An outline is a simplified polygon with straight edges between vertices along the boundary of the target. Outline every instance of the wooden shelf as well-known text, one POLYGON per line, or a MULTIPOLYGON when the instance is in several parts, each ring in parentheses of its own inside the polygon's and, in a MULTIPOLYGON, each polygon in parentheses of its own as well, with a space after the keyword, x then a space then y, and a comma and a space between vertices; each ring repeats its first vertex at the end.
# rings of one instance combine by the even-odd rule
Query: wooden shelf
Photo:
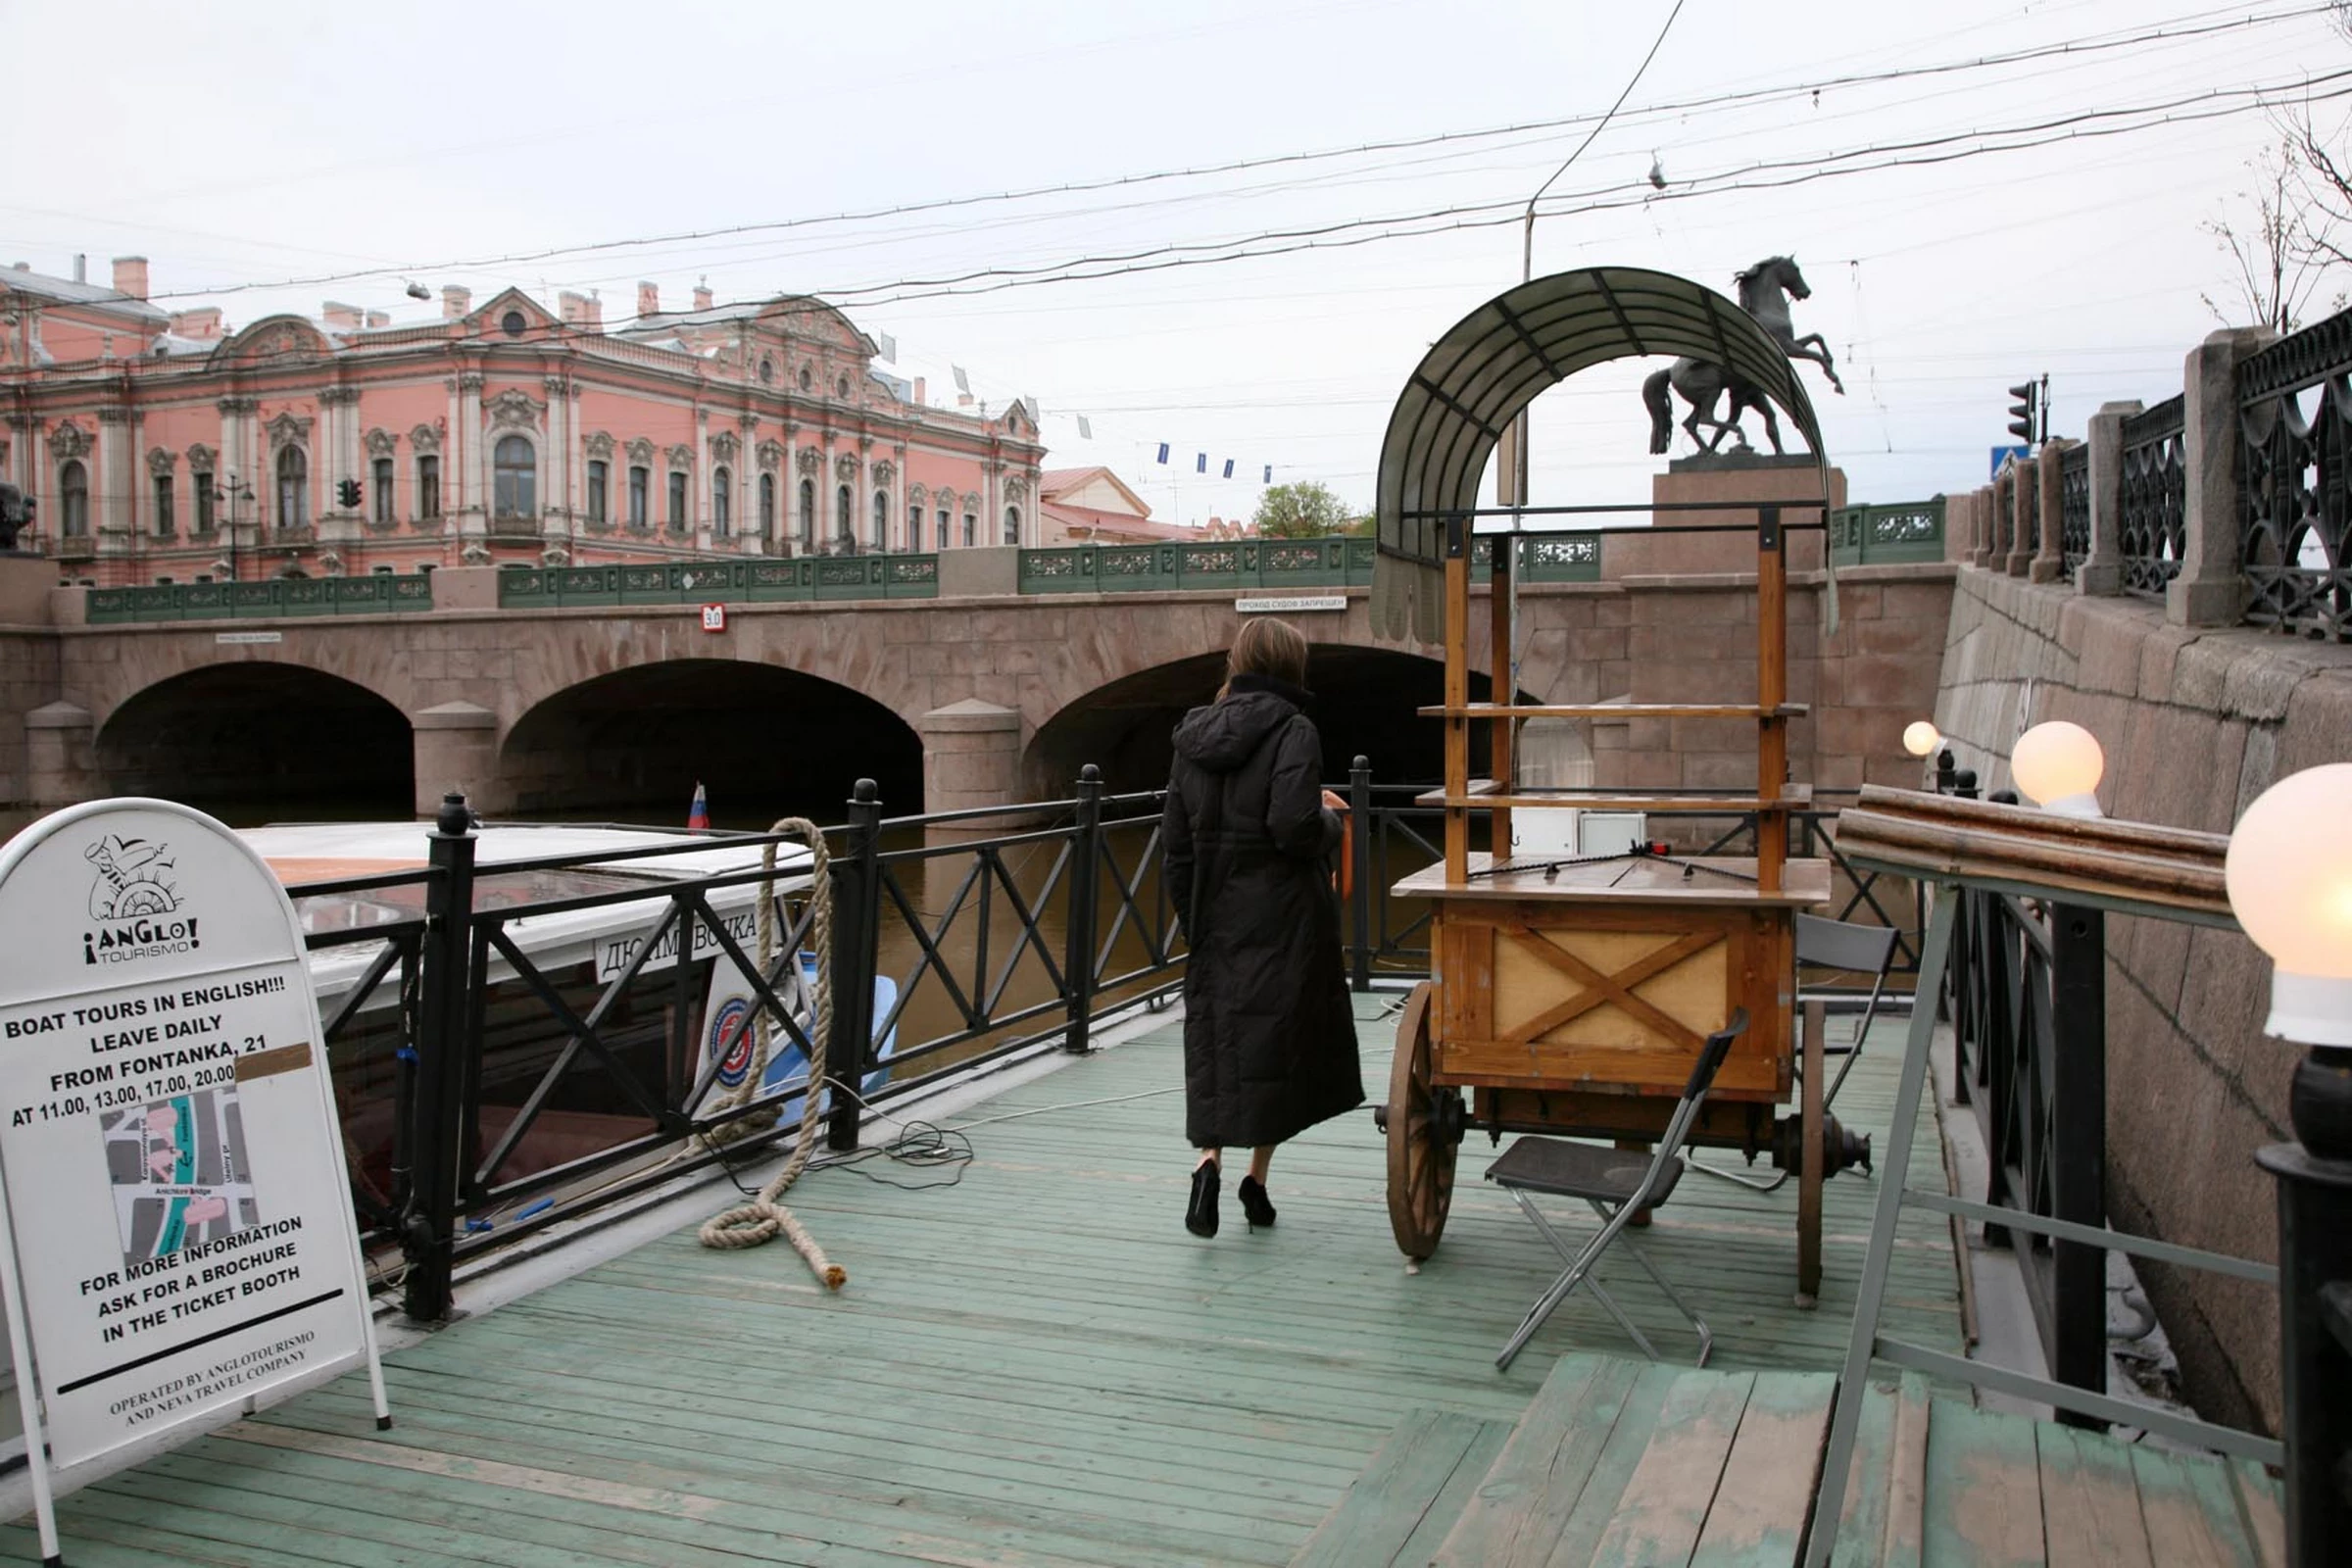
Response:
POLYGON ((1442 788, 1415 796, 1415 806, 1472 808, 1571 808, 1608 810, 1638 810, 1659 814, 1693 813, 1715 814, 1805 809, 1811 808, 1811 786, 1791 783, 1775 801, 1767 802, 1748 796, 1625 794, 1612 796, 1594 793, 1523 795, 1500 793, 1493 779, 1475 779, 1466 798, 1450 799, 1442 788))
POLYGON ((1581 717, 1614 719, 1656 718, 1796 718, 1808 715, 1809 704, 1784 704, 1769 710, 1753 705, 1633 704, 1597 705, 1519 705, 1470 704, 1463 707, 1429 706, 1418 709, 1419 716, 1487 719, 1498 717, 1581 717))
POLYGON ((1741 857, 1663 858, 1622 857, 1559 862, 1548 874, 1540 858, 1530 857, 1528 866, 1494 871, 1493 856, 1475 851, 1469 855, 1469 878, 1449 881, 1441 862, 1420 869, 1393 886, 1396 897, 1468 901, 1500 900, 1606 906, 1640 905, 1766 906, 1801 908, 1825 905, 1832 896, 1831 864, 1824 858, 1793 858, 1785 862, 1783 889, 1766 895, 1755 886, 1756 860, 1741 857))

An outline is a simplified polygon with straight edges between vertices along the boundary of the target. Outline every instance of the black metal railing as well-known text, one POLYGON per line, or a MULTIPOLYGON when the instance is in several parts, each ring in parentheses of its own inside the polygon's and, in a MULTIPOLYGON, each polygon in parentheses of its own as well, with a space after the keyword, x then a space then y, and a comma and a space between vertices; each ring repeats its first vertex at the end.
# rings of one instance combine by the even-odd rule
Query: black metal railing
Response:
POLYGON ((2182 397, 2177 396, 2123 420, 2121 436, 2121 492, 2119 498, 2119 551, 2123 589, 2127 594, 2162 599, 2185 557, 2185 458, 2182 397))
MULTIPOLYGON (((1961 1077, 1990 1156, 1986 1202, 2040 1218, 2095 1227, 2105 1225, 2105 1113, 2104 912, 2064 904, 2037 907, 2000 892, 1970 889, 1958 903, 1948 1003, 1961 1077)), ((2097 1249, 1992 1226, 1987 1241, 2014 1249, 2047 1363, 2057 1382, 2101 1393, 2106 1387, 2106 1261, 2097 1249)))
POLYGON ((2060 505, 2061 579, 2072 582, 2090 552, 2091 534, 2088 446, 2077 444, 2065 448, 2060 458, 2060 505))
MULTIPOLYGON (((454 797, 443 806, 424 869, 296 886, 322 993, 356 1206, 369 1247, 402 1276, 409 1315, 427 1321, 447 1314, 453 1269, 517 1236, 596 1210, 795 1132, 807 1075, 788 1071, 740 1091, 762 1019, 778 1060, 812 1057, 807 964, 812 917, 805 851, 791 838, 766 834, 668 835, 650 845, 476 864, 471 813, 454 797), (731 852, 731 869, 676 858, 731 852), (772 845, 781 859, 772 873, 753 858, 772 845), (763 905, 773 925, 763 954, 758 933, 763 905)), ((854 1150, 864 1110, 1050 1041, 1082 1053, 1104 1011, 1150 1002, 1180 984, 1185 946, 1160 874, 1163 790, 1112 795, 1090 765, 1068 799, 887 819, 871 783, 859 783, 843 823, 826 830, 832 910, 826 1143, 854 1150)), ((1380 784, 1362 758, 1350 771, 1345 940, 1353 984, 1429 971, 1430 906, 1393 898, 1395 884, 1439 858, 1440 809, 1414 804, 1425 785, 1380 784)), ((1903 968, 1917 963, 1911 902, 1845 864, 1834 842, 1835 810, 1814 809, 1790 825, 1791 853, 1827 856, 1838 871, 1839 918, 1876 918, 1902 930, 1903 968)), ((1704 826, 1718 852, 1756 830, 1751 816, 1704 826)))
POLYGON ((2352 640, 2352 453, 2347 453, 2347 375, 2352 373, 2352 312, 2345 312, 2282 339, 2245 362, 2238 373, 2240 464, 2239 557, 2251 594, 2246 620, 2337 641, 2352 640))

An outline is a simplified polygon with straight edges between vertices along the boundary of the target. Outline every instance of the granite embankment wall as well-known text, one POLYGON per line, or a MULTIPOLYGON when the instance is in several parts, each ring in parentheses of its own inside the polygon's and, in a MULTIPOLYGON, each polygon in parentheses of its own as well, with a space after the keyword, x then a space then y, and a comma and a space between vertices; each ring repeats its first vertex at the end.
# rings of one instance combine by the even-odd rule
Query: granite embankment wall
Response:
MULTIPOLYGON (((2108 758, 2099 799, 2108 815, 2224 834, 2274 780, 2323 762, 2352 760, 2352 649, 2249 629, 2200 629, 2168 623, 2162 604, 2138 599, 2079 597, 2073 588, 1969 566, 1958 573, 1936 716, 1964 765, 1978 768, 1986 791, 2008 784, 2007 750, 2024 722, 2069 718, 2093 732, 2108 758)), ((2219 1251, 2276 1259, 2276 1189, 2252 1158, 2262 1145, 2292 1140, 2285 1107, 2290 1074, 2303 1049, 2262 1035, 2271 964, 2243 936, 2168 922, 2111 916, 2107 938, 2109 1208, 2118 1226, 2219 1251)), ((2180 1359, 2191 1398, 2210 1418, 2278 1429, 2278 1299, 2271 1290, 2214 1275, 2142 1265, 2141 1274, 2180 1359)), ((2315 837, 2352 833, 2352 823, 2314 823, 2315 837)))

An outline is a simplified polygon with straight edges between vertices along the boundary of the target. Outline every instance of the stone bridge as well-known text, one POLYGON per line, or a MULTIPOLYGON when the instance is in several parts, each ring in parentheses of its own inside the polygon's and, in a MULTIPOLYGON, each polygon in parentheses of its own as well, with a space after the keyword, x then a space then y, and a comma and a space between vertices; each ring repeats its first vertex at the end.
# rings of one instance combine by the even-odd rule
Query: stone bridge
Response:
MULTIPOLYGON (((1054 797, 1091 760, 1121 790, 1164 779, 1172 721, 1212 695, 1244 614, 1234 591, 1023 595, 1004 591, 965 592, 947 582, 939 599, 733 605, 713 631, 695 605, 502 610, 494 569, 436 572, 429 612, 97 626, 79 623, 86 591, 24 582, 0 606, 8 672, 0 681, 0 797, 34 806, 144 791, 196 801, 263 798, 279 813, 316 798, 398 814, 461 788, 486 812, 522 814, 648 804, 670 815, 703 781, 715 801, 840 801, 856 776, 877 777, 891 814, 1054 797)), ((1752 689, 1754 585, 1710 536, 1649 541, 1611 536, 1596 581, 1522 585, 1522 696, 1557 703, 1742 700, 1752 689)), ((1818 537, 1800 541, 1791 605, 1790 697, 1820 707, 1791 736, 1793 776, 1829 788, 1915 776, 1897 742, 1902 725, 1932 710, 1949 614, 1953 567, 1936 562, 1839 568, 1840 629, 1821 635, 1818 537)), ((1439 700, 1439 650, 1374 641, 1361 587, 1327 591, 1341 607, 1292 614, 1309 636, 1330 777, 1362 753, 1386 779, 1436 776, 1437 725, 1416 722, 1413 708, 1439 700)), ((1637 720, 1586 726, 1559 739, 1603 787, 1752 787, 1752 732, 1736 722, 1637 720)), ((1488 637, 1481 597, 1471 646, 1488 637)))

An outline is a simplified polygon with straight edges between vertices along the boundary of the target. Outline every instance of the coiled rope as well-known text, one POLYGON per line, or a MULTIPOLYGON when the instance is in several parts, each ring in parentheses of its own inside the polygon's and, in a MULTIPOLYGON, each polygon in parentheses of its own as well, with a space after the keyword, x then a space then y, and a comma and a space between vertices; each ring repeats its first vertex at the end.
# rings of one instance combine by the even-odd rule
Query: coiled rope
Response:
MULTIPOLYGON (((829 1291, 846 1284, 846 1271, 831 1261, 790 1209, 777 1201, 806 1169, 814 1152, 832 1009, 831 987, 832 906, 826 844, 821 829, 804 817, 777 820, 770 833, 799 837, 810 849, 809 928, 816 969, 800 1129, 782 1169, 750 1201, 710 1218, 699 1230, 701 1244, 713 1249, 745 1249, 764 1244, 779 1233, 785 1235, 829 1291)), ((764 848, 757 932, 759 968, 762 975, 773 973, 777 941, 773 885, 776 855, 773 843, 764 848)), ((758 1058, 742 1083, 711 1103, 713 1113, 735 1107, 760 1092, 773 1049, 776 1021, 767 1007, 758 1008, 758 1058)), ((753 1125, 773 1125, 772 1107, 765 1124, 745 1116, 703 1135, 712 1147, 746 1135, 753 1125)))

